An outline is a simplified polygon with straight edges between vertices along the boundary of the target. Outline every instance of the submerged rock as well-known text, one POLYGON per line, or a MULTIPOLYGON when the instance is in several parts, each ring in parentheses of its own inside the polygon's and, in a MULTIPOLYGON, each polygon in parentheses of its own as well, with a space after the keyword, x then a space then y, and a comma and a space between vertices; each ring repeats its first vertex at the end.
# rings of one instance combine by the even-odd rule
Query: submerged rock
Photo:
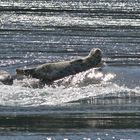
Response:
POLYGON ((33 79, 29 78, 19 75, 12 75, 6 71, 2 70, 0 70, 0 83, 4 84, 5 85, 14 85, 12 84, 24 87, 35 88, 43 88, 44 86, 45 85, 38 80, 39 79, 31 78, 33 79))
POLYGON ((13 83, 13 77, 7 72, 3 70, 0 70, 0 82, 7 85, 12 85, 13 83))

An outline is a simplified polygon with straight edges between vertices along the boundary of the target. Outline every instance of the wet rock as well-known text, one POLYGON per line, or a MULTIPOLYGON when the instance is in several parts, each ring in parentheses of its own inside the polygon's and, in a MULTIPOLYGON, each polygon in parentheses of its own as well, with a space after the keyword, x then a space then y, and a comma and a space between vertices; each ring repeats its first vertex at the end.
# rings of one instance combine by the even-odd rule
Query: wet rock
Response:
POLYGON ((0 70, 0 82, 7 85, 12 85, 13 83, 13 77, 7 72, 3 70, 0 70))

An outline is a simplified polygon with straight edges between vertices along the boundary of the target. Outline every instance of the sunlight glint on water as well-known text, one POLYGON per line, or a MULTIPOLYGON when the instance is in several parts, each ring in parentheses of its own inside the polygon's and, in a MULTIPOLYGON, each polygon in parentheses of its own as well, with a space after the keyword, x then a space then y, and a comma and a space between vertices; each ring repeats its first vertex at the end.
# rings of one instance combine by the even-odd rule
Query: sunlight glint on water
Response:
POLYGON ((104 66, 97 70, 91 70, 80 73, 75 76, 70 76, 54 82, 51 86, 40 87, 33 88, 33 82, 38 82, 38 79, 26 78, 20 81, 15 80, 12 86, 0 84, 0 140, 25 140, 40 140, 44 139, 61 140, 67 139, 72 140, 78 139, 87 140, 93 139, 98 140, 104 139, 105 140, 139 140, 140 136, 140 79, 140 19, 140 2, 137 0, 77 0, 38 0, 0 0, 0 70, 5 70, 14 75, 16 68, 23 68, 34 67, 41 64, 49 62, 55 62, 76 59, 87 56, 89 52, 92 48, 100 48, 103 52, 103 60, 104 66))

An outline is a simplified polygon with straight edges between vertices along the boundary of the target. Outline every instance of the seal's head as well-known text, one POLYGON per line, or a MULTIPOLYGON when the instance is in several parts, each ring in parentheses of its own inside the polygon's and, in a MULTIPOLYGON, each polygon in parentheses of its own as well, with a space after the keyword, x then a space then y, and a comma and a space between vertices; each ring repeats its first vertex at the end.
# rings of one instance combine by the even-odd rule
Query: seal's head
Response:
POLYGON ((91 50, 88 56, 89 57, 94 57, 92 58, 100 57, 101 59, 102 55, 101 57, 102 54, 100 49, 99 48, 95 48, 91 50))
POLYGON ((92 49, 86 59, 88 61, 86 62, 94 66, 98 65, 101 61, 102 55, 102 53, 100 49, 99 48, 96 48, 92 49))

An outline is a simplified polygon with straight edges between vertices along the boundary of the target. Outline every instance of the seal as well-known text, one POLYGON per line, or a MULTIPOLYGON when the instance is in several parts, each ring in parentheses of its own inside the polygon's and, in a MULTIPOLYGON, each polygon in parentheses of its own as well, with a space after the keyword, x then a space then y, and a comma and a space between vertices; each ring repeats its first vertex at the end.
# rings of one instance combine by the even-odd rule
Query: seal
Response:
POLYGON ((96 67, 100 64, 102 56, 101 50, 97 48, 93 48, 95 49, 92 49, 87 57, 75 60, 70 61, 66 61, 53 63, 48 63, 38 66, 34 68, 22 69, 16 69, 16 73, 20 75, 24 75, 39 79, 43 82, 47 83, 51 83, 56 80, 63 78, 67 76, 76 74, 80 72, 85 71, 92 68, 96 67))
POLYGON ((7 72, 3 70, 0 70, 0 82, 7 85, 12 85, 13 83, 13 77, 7 72))

